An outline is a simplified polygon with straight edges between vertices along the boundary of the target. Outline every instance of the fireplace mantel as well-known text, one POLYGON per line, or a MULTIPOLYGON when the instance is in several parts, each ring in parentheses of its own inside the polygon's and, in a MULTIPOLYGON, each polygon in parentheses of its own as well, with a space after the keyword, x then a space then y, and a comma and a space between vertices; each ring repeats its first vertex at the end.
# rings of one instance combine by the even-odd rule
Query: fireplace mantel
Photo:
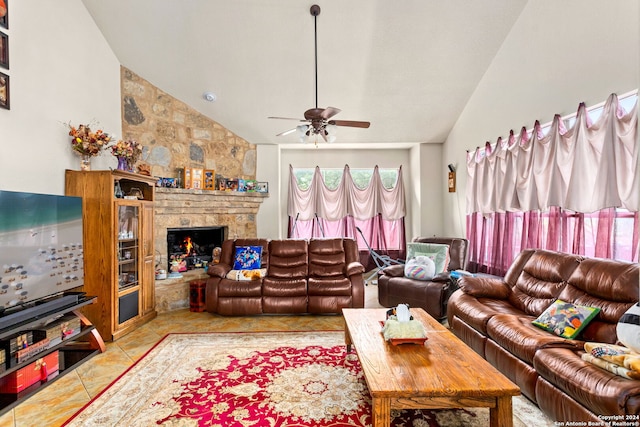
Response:
POLYGON ((156 187, 155 191, 156 199, 156 213, 160 207, 169 211, 173 209, 187 208, 187 206, 191 209, 202 209, 207 212, 211 212, 211 209, 224 209, 226 205, 231 208, 244 207, 251 209, 255 208, 256 213, 263 199, 268 197, 268 193, 248 192, 218 191, 191 189, 172 188, 156 187))
POLYGON ((202 190, 163 188, 156 188, 154 210, 155 239, 156 253, 160 253, 166 262, 166 228, 181 227, 218 226, 224 225, 228 226, 228 238, 240 237, 244 238, 256 237, 256 215, 264 198, 268 197, 268 193, 244 192, 233 192, 202 190))

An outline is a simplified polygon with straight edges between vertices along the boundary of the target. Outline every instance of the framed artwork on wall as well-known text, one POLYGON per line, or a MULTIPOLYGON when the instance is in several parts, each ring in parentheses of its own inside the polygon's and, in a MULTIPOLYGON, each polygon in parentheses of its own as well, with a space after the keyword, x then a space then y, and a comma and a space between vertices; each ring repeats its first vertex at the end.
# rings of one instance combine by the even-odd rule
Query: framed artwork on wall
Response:
POLYGON ((9 78, 6 74, 0 73, 0 107, 4 108, 9 109, 9 78))
POLYGON ((9 0, 0 0, 0 27, 7 29, 8 29, 8 4, 9 0))
POLYGON ((9 76, 2 73, 0 73, 0 108, 10 109, 9 81, 9 76))
POLYGON ((9 69, 9 54, 8 39, 8 35, 0 32, 0 67, 7 69, 9 69))

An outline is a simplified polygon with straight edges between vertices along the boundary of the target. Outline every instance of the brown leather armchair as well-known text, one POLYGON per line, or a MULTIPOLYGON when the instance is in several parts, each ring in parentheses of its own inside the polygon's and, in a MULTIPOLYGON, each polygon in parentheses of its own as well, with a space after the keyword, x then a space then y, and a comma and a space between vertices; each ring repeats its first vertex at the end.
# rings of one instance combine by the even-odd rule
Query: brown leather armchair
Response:
POLYGON ((414 242, 444 244, 449 246, 449 264, 445 273, 440 274, 429 281, 422 281, 404 277, 404 265, 393 265, 385 268, 379 272, 378 281, 378 302, 385 307, 393 307, 405 302, 411 307, 421 307, 434 318, 440 320, 446 319, 448 299, 457 288, 450 276, 450 271, 467 268, 467 257, 468 241, 463 238, 432 238, 418 237, 413 240, 414 242))

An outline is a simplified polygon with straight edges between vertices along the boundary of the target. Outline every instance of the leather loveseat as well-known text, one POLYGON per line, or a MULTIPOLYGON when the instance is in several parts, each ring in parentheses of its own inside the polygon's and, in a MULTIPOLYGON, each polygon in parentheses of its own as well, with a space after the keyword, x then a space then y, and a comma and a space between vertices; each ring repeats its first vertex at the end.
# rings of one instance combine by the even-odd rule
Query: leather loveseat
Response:
POLYGON ((585 341, 616 344, 616 325, 621 316, 638 300, 639 282, 639 264, 585 257, 543 250, 524 250, 515 259, 504 278, 486 277, 464 277, 459 281, 460 289, 451 296, 448 307, 448 321, 453 332, 521 388, 522 393, 537 404, 551 419, 564 425, 568 422, 583 423, 570 425, 602 425, 603 417, 620 416, 617 420, 628 420, 624 417, 640 414, 640 381, 626 379, 604 370, 581 359, 585 341), (537 327, 532 324, 556 299, 585 306, 601 308, 600 312, 575 339, 565 339, 537 327))
POLYGON ((305 313, 320 314, 332 313, 341 314, 341 308, 364 308, 364 267, 359 261, 359 253, 355 240, 338 238, 299 240, 236 239, 223 241, 220 262, 209 267, 205 295, 206 311, 223 315, 288 314, 301 314, 305 313), (261 267, 265 276, 252 280, 236 280, 228 277, 233 267, 237 247, 262 246, 261 267))
POLYGON ((394 307, 400 304, 405 303, 412 307, 422 308, 435 319, 442 320, 446 318, 448 299, 456 288, 450 276, 450 271, 467 268, 467 253, 468 241, 463 238, 435 238, 417 237, 412 241, 418 243, 427 243, 445 245, 449 246, 449 262, 446 271, 427 281, 423 281, 405 277, 404 270, 404 265, 395 265, 389 266, 380 271, 378 278, 378 302, 385 307, 394 307))

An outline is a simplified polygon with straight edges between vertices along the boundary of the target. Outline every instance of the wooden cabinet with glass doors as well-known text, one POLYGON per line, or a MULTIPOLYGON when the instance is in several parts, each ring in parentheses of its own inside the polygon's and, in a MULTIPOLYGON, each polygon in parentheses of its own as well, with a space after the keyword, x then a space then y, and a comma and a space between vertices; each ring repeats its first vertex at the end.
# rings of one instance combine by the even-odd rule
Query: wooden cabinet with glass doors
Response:
POLYGON ((67 171, 65 189, 67 195, 81 196, 83 200, 83 215, 85 262, 85 279, 84 292, 98 297, 97 303, 85 308, 85 314, 92 322, 105 340, 115 340, 156 316, 155 303, 153 222, 154 178, 121 171, 67 171))

